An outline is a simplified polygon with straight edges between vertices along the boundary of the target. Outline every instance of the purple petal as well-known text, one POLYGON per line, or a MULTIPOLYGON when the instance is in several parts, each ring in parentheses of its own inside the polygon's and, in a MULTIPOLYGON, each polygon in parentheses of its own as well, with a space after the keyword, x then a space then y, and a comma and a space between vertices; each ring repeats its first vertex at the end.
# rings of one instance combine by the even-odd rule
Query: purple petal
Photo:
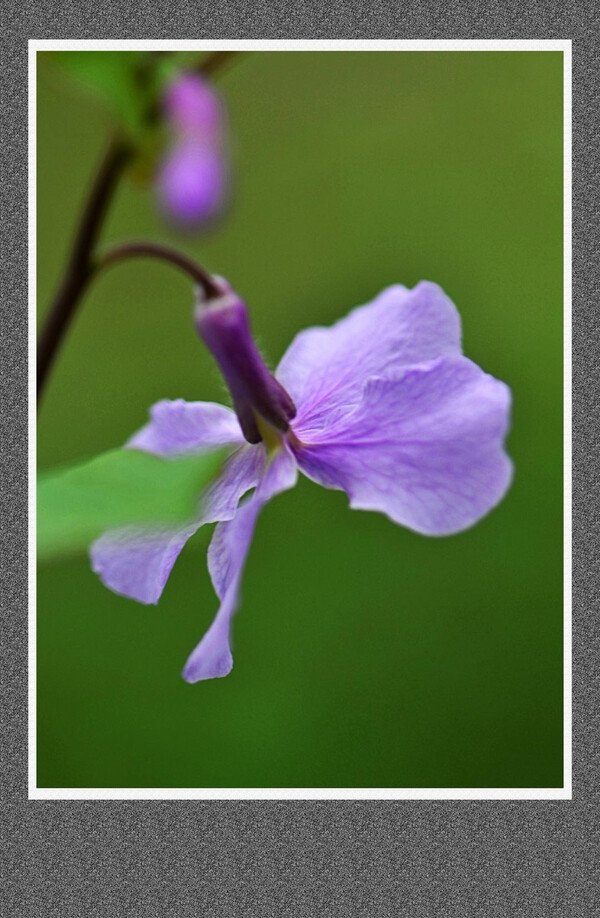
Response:
POLYGON ((424 281, 411 290, 399 285, 387 288, 371 303, 354 309, 350 314, 330 327, 308 328, 296 336, 277 369, 276 376, 296 403, 298 414, 294 428, 300 435, 329 425, 332 412, 345 411, 360 402, 364 382, 370 376, 389 376, 409 365, 461 353, 460 332, 460 319, 454 304, 436 284, 424 281))
POLYGON ((382 511, 394 521, 424 534, 443 535, 459 531, 472 525, 502 499, 511 479, 511 464, 502 447, 509 420, 510 390, 464 357, 452 357, 412 367, 392 378, 373 378, 367 381, 360 406, 348 415, 339 415, 335 423, 295 451, 300 468, 308 477, 327 487, 346 490, 353 508, 382 511))
POLYGON ((237 510, 240 498, 249 490, 257 486, 264 473, 267 462, 267 456, 262 444, 254 446, 244 442, 243 446, 230 456, 226 461, 221 475, 205 490, 202 500, 202 524, 229 520, 233 518, 237 510))
POLYGON ((292 487, 298 478, 296 464, 291 454, 286 450, 276 455, 267 466, 264 476, 253 495, 242 504, 231 521, 218 523, 208 551, 208 565, 215 590, 221 601, 221 606, 211 626, 188 659, 183 671, 183 678, 191 683, 210 678, 225 676, 230 672, 233 664, 229 640, 231 618, 238 605, 241 576, 259 512, 267 501, 277 494, 292 487))
POLYGON ((130 527, 108 531, 93 543, 90 550, 92 567, 107 587, 119 594, 147 604, 157 603, 176 560, 188 539, 205 523, 230 519, 234 516, 241 496, 257 484, 265 465, 265 452, 262 446, 252 447, 246 444, 228 458, 220 476, 206 491, 202 500, 202 515, 195 521, 179 528, 149 529, 130 527))
POLYGON ((189 402, 179 399, 174 401, 164 400, 155 404, 150 410, 151 419, 148 424, 139 431, 128 441, 127 446, 165 457, 202 451, 228 445, 243 444, 244 440, 235 413, 225 406, 216 403, 202 402, 189 402))
POLYGON ((164 162, 159 176, 158 189, 161 200, 167 214, 180 224, 191 228, 213 217, 221 207, 224 200, 226 183, 224 157, 218 147, 194 137, 187 137, 174 145, 164 162))
POLYGON ((154 604, 158 602, 175 561, 189 538, 196 532, 200 524, 195 523, 179 529, 148 530, 132 527, 107 531, 93 543, 90 550, 92 568, 106 586, 114 592, 145 604, 154 604))

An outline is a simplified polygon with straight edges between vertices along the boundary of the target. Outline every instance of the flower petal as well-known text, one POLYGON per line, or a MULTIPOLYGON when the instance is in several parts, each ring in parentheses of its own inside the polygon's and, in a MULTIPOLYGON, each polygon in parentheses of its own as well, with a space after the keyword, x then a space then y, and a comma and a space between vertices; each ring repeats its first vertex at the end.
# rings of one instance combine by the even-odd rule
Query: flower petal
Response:
POLYGON ((91 546, 90 553, 92 568, 99 576, 104 585, 116 593, 145 604, 154 604, 158 602, 172 568, 186 542, 200 528, 198 522, 179 529, 170 528, 149 530, 135 527, 128 527, 108 531, 99 537, 91 546))
POLYGON ((129 527, 106 532, 93 543, 90 552, 93 569, 107 587, 117 593, 146 604, 157 603, 176 560, 188 539, 205 523, 231 519, 235 514, 240 499, 244 493, 257 484, 264 467, 266 458, 263 445, 254 447, 246 444, 228 458, 218 479, 208 487, 201 501, 201 514, 197 520, 179 528, 152 529, 129 527))
POLYGON ((234 518, 217 526, 208 551, 208 565, 215 590, 222 603, 211 626, 186 662, 182 675, 185 680, 192 683, 205 679, 225 676, 230 672, 233 665, 229 639, 231 617, 239 604, 239 589, 241 576, 259 512, 267 501, 277 494, 294 486, 297 479, 297 468, 293 457, 286 449, 275 456, 267 467, 265 474, 253 495, 240 505, 234 518))
POLYGON ((426 535, 445 535, 467 528, 496 505, 505 493, 511 478, 511 463, 501 447, 509 424, 510 390, 464 357, 452 357, 409 368, 394 378, 373 378, 366 382, 361 405, 351 414, 337 419, 336 425, 295 451, 300 468, 310 478, 327 487, 346 490, 353 508, 382 511, 394 521, 426 535))
POLYGON ((306 329, 296 336, 277 369, 276 376, 295 401, 299 413, 293 427, 300 435, 327 426, 332 411, 343 410, 360 402, 364 381, 371 376, 390 376, 408 365, 461 353, 459 314, 453 304, 437 284, 423 281, 411 290, 399 285, 387 288, 369 304, 359 307, 329 328, 318 327, 306 329))
POLYGON ((207 402, 189 402, 180 399, 172 401, 164 400, 157 403, 150 409, 151 419, 147 425, 140 430, 128 441, 127 446, 165 457, 181 454, 198 452, 231 444, 241 444, 245 442, 235 414, 232 410, 220 404, 207 402))

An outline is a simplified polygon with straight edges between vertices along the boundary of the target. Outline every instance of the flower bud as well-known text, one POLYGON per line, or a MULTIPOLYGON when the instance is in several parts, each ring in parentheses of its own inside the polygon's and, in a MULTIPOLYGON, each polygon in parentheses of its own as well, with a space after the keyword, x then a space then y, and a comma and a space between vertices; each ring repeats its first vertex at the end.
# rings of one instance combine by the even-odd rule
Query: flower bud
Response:
POLYGON ((225 119, 222 103, 210 85, 197 74, 183 73, 167 90, 163 98, 164 116, 173 138, 158 172, 157 189, 162 208, 170 219, 182 227, 190 229, 198 228, 218 214, 225 202, 227 181, 227 167, 224 147, 225 119))
POLYGON ((267 368, 252 338, 245 303, 224 283, 222 296, 209 300, 199 298, 195 313, 195 322, 198 333, 212 354, 220 368, 232 396, 233 404, 245 437, 251 443, 260 442, 262 438, 256 419, 257 415, 282 433, 289 429, 289 422, 296 414, 294 403, 288 394, 267 368))
POLYGON ((210 147, 194 140, 184 140, 180 145, 173 147, 160 172, 158 188, 163 206, 170 216, 175 218, 180 225, 193 228, 207 220, 219 210, 224 197, 225 185, 224 165, 221 155, 210 147))
POLYGON ((223 106, 217 94, 208 82, 195 73, 184 73, 173 83, 168 88, 164 95, 163 104, 166 119, 174 130, 184 134, 196 133, 205 137, 217 136, 221 131, 224 119, 223 106))

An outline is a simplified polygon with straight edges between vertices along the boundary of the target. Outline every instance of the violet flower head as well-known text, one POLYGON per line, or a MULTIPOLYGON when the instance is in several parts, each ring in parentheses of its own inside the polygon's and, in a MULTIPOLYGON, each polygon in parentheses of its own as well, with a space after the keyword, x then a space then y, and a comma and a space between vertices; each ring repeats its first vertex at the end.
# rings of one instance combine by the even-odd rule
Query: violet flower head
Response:
POLYGON ((157 188, 161 204, 167 215, 180 226, 191 229, 199 227, 218 214, 224 203, 227 185, 227 170, 225 148, 225 116, 221 101, 209 83, 197 74, 185 73, 167 89, 163 99, 164 117, 174 138, 159 169, 157 188))
POLYGON ((105 584, 116 592, 148 604, 157 602, 176 559, 188 538, 204 523, 218 522, 208 552, 208 568, 221 605, 211 626, 188 659, 182 675, 189 683, 229 674, 233 664, 230 647, 230 622, 238 604, 241 575, 260 510, 271 498, 295 485, 298 470, 323 487, 345 490, 352 508, 383 512, 394 522, 428 536, 448 535, 469 528, 500 501, 510 484, 513 467, 502 446, 509 424, 510 390, 461 354, 460 320, 455 306, 437 285, 423 281, 411 290, 399 285, 387 288, 370 303, 357 308, 331 327, 306 328, 295 338, 273 375, 266 367, 251 337, 245 305, 227 285, 219 281, 223 293, 212 301, 199 300, 195 318, 197 330, 215 358, 230 389, 235 411, 214 403, 161 401, 152 408, 150 422, 130 440, 128 446, 166 457, 229 446, 232 451, 220 475, 201 498, 202 515, 187 527, 159 532, 125 529, 106 533, 92 545, 92 565, 105 584))

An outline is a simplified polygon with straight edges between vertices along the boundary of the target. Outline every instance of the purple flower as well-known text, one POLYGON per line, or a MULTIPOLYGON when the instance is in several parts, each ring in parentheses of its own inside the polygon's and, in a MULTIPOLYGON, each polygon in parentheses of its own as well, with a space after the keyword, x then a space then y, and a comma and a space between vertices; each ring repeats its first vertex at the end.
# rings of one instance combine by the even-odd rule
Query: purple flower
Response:
POLYGON ((225 120, 221 102, 211 86, 197 74, 185 73, 167 89, 163 101, 165 119, 174 137, 159 171, 157 187, 161 203, 166 213, 182 227, 194 228, 213 218, 223 206, 226 189, 226 159, 224 149, 225 120))
POLYGON ((461 354, 460 320, 454 305, 436 284, 421 281, 412 291, 398 285, 384 290, 373 302, 358 308, 330 328, 306 328, 294 340, 273 376, 265 365, 251 337, 244 303, 226 286, 217 299, 198 303, 196 327, 220 366, 232 395, 235 411, 213 403, 161 401, 152 408, 150 421, 127 445, 166 457, 227 445, 233 449, 220 476, 203 495, 201 517, 183 529, 151 532, 129 529, 105 533, 92 547, 93 567, 105 584, 116 592, 145 603, 157 603, 175 560, 189 537, 204 523, 218 521, 208 553, 209 571, 221 604, 211 627, 189 657, 182 675, 190 682, 229 674, 233 664, 229 640, 231 618, 237 606, 242 571, 260 509, 275 495, 294 486, 298 470, 322 486, 346 491, 352 508, 381 511, 393 521, 425 535, 442 536, 469 528, 501 500, 511 480, 511 463, 503 449, 510 409, 510 390, 461 354))

